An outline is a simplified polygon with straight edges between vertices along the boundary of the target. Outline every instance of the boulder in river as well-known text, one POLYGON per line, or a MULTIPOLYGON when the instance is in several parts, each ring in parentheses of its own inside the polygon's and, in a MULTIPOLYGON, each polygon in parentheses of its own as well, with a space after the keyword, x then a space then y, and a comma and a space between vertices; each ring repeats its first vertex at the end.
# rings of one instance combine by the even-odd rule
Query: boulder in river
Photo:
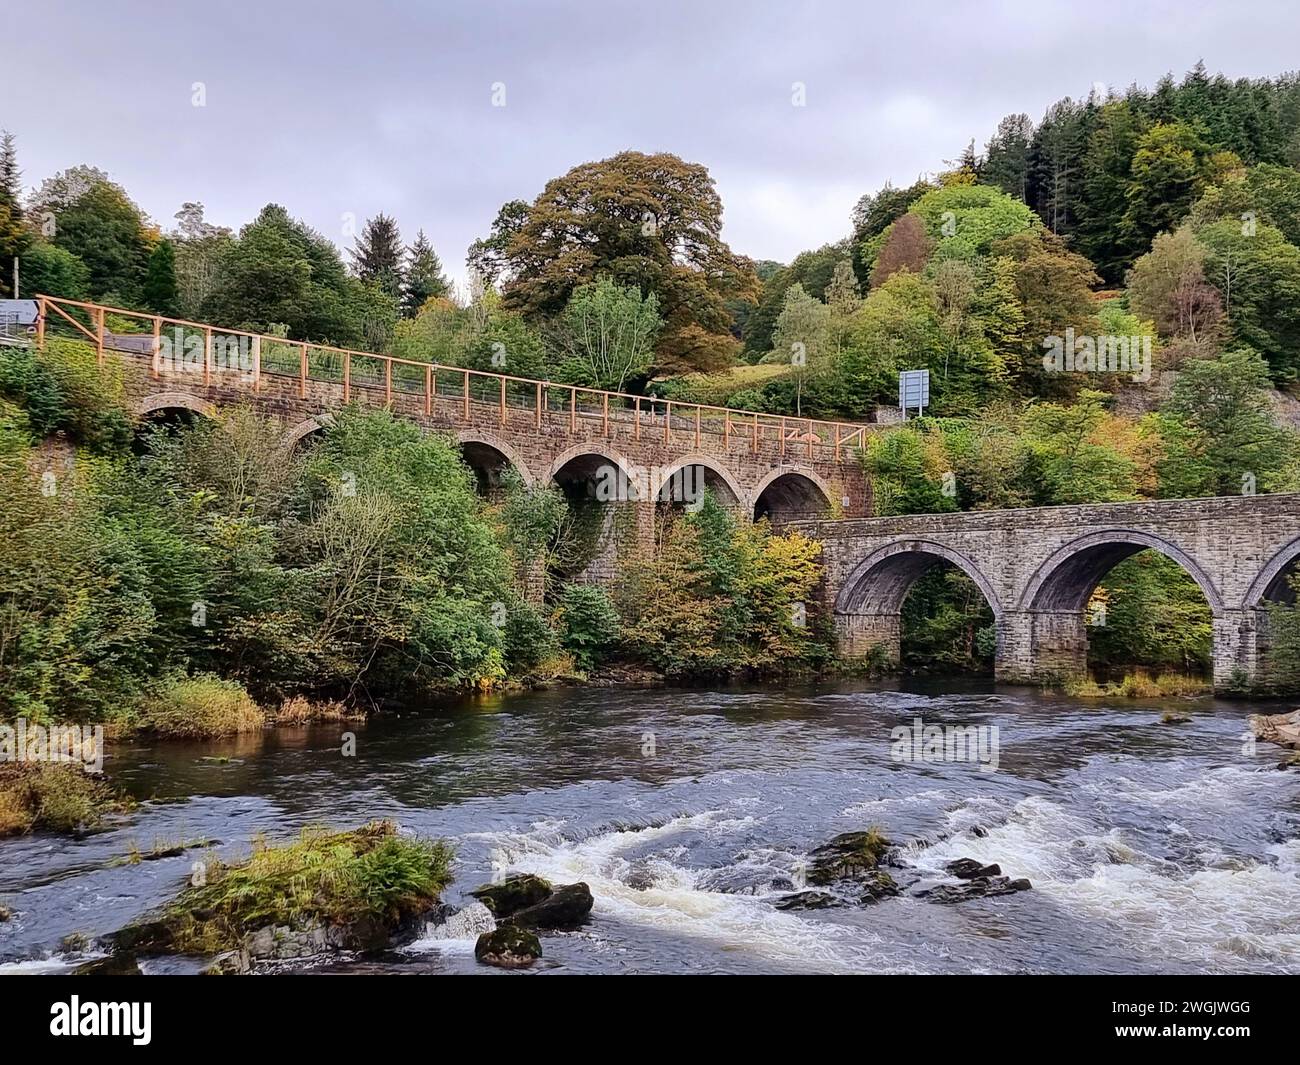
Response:
POLYGON ((521 927, 544 929, 559 929, 574 928, 581 924, 590 912, 594 901, 587 883, 579 883, 557 887, 550 896, 535 904, 515 912, 504 920, 521 927))
POLYGON ((532 965, 543 954, 540 941, 535 933, 516 925, 504 925, 490 932, 486 932, 479 936, 475 946, 475 957, 481 963, 507 969, 524 968, 532 965))
POLYGON ((525 873, 510 875, 498 883, 485 884, 468 893, 480 902, 499 920, 508 917, 517 912, 542 902, 550 897, 555 892, 550 882, 539 876, 525 873))
POLYGON ((962 880, 969 880, 979 877, 990 877, 1002 875, 1000 865, 994 864, 984 865, 976 860, 969 858, 961 858, 947 864, 945 868, 948 873, 962 880))
POLYGON ((71 975, 142 975, 135 955, 129 954, 111 954, 105 957, 82 963, 72 970, 71 975))
POLYGON ((812 860, 807 875, 807 883, 817 886, 824 886, 840 880, 860 877, 865 872, 875 870, 887 854, 892 844, 873 826, 865 831, 844 833, 812 851, 812 860))
POLYGON ((783 910, 816 909, 826 909, 845 905, 845 900, 836 895, 822 891, 808 890, 784 896, 776 901, 775 908, 783 910))
POLYGON ((1290 749, 1300 749, 1300 708, 1289 713, 1272 715, 1250 715, 1248 722, 1256 737, 1267 742, 1271 742, 1290 749))
POLYGON ((1032 885, 1029 880, 1024 878, 1014 879, 1004 876, 981 876, 956 884, 942 884, 916 892, 916 896, 941 904, 955 904, 976 899, 1004 895, 1030 889, 1032 885))

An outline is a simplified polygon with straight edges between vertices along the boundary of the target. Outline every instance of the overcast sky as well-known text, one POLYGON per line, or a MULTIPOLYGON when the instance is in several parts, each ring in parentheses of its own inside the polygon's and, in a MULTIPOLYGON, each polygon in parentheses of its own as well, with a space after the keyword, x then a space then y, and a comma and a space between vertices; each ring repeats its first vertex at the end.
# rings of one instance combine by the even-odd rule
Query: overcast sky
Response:
POLYGON ((548 179, 579 163, 629 149, 672 152, 709 167, 725 205, 724 236, 739 253, 783 261, 846 234, 853 205, 862 193, 936 172, 973 137, 981 147, 1003 115, 1024 110, 1036 119, 1061 96, 1086 96, 1093 83, 1150 85, 1167 70, 1179 77, 1199 59, 1231 76, 1270 76, 1297 65, 1300 7, 1294 0, 1208 4, 1092 0, 1088 3, 1008 2, 674 2, 463 2, 276 0, 188 3, 183 0, 47 0, 22 6, 8 0, 10 36, 0 57, 0 126, 16 134, 26 185, 80 162, 106 169, 154 219, 168 228, 182 201, 202 201, 210 221, 238 228, 268 202, 278 202, 346 249, 344 217, 391 213, 408 241, 423 226, 453 277, 463 278, 466 245, 486 231, 503 201, 534 198, 548 179), (805 85, 806 107, 791 104, 795 82, 805 85), (505 107, 493 106, 493 83, 504 85, 505 107), (193 106, 194 83, 201 83, 206 105, 193 106))

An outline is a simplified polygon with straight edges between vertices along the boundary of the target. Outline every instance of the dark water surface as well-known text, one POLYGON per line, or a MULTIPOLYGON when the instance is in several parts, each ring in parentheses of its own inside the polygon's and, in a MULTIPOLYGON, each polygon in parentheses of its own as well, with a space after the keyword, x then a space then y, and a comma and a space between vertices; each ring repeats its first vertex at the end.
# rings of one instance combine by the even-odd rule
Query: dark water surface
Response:
MULTIPOLYGON (((544 972, 1300 972, 1300 770, 1279 771, 1281 749, 1244 740, 1247 705, 1206 701, 1179 704, 1193 717, 1186 725, 1160 724, 1161 704, 1103 705, 1023 690, 940 683, 902 691, 857 684, 724 690, 562 690, 450 705, 418 715, 266 733, 220 744, 110 744, 108 770, 145 803, 113 828, 80 841, 38 835, 0 842, 0 902, 16 913, 0 930, 0 972, 62 971, 70 963, 57 946, 68 933, 106 934, 162 902, 182 886, 196 855, 126 865, 109 863, 132 849, 202 837, 219 839, 225 856, 244 854, 256 833, 284 839, 312 822, 344 827, 386 816, 421 834, 454 839, 459 859, 449 900, 505 871, 534 871, 558 882, 587 881, 596 899, 591 922, 580 932, 544 937, 544 972), (808 912, 779 911, 772 901, 801 886, 809 850, 832 835, 876 824, 905 847, 906 881, 945 881, 944 864, 962 856, 1000 864, 1005 874, 1033 881, 1029 892, 947 906, 908 895, 873 905, 808 912), (901 763, 891 759, 890 731, 921 716, 925 723, 998 726, 999 770, 988 774, 971 763, 901 763), (344 729, 357 732, 357 757, 338 753, 344 729)), ((485 973, 472 959, 473 941, 425 939, 395 958, 354 963, 368 969, 485 973)))

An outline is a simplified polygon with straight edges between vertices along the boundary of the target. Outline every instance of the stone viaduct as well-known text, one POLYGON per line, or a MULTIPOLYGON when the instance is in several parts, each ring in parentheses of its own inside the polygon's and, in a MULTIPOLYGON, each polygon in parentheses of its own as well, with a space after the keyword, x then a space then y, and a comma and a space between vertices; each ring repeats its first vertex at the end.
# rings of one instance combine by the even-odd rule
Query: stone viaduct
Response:
POLYGON ((1267 603, 1291 599, 1287 578, 1300 555, 1300 494, 1091 505, 799 523, 795 525, 824 544, 826 608, 833 611, 842 652, 861 655, 878 646, 895 662, 900 652, 900 615, 909 587, 929 567, 945 562, 958 568, 980 587, 994 615, 997 634, 996 677, 1006 682, 1029 682, 1085 671, 1088 647, 1086 606, 1097 584, 1119 561, 1150 548, 1176 561, 1200 586, 1213 616, 1214 682, 1219 689, 1252 677, 1267 646, 1267 603))
POLYGON ((871 427, 767 415, 626 395, 355 352, 39 296, 38 344, 52 325, 95 346, 99 360, 120 365, 125 396, 141 416, 179 408, 212 417, 223 405, 247 404, 282 419, 288 448, 322 427, 344 403, 386 407, 428 429, 453 435, 488 494, 511 467, 526 484, 557 483, 569 496, 592 495, 607 502, 600 547, 586 574, 599 580, 625 546, 652 546, 656 502, 676 502, 684 471, 743 515, 790 524, 823 543, 825 609, 833 613, 841 652, 852 657, 880 648, 891 661, 899 659, 901 610, 910 587, 929 567, 946 562, 960 569, 981 589, 993 613, 997 631, 996 676, 1006 682, 1028 682, 1085 671, 1088 641, 1085 609, 1098 583, 1120 560, 1151 548, 1178 562, 1199 585, 1213 615, 1215 686, 1228 687, 1253 677, 1267 648, 1267 603, 1291 598, 1289 577, 1300 554, 1300 495, 1238 497, 872 518, 872 498, 858 453, 871 427), (153 329, 110 333, 108 316, 136 318, 153 329), (602 498, 593 490, 612 474, 616 492, 602 498), (615 521, 630 510, 634 521, 615 521))
POLYGON ((858 452, 869 426, 770 415, 601 391, 358 352, 40 296, 39 344, 50 330, 88 342, 120 372, 127 401, 139 416, 182 410, 212 417, 220 408, 244 404, 282 420, 286 446, 293 446, 329 422, 332 412, 349 403, 389 409, 427 429, 454 437, 486 494, 499 485, 504 471, 512 468, 527 485, 556 482, 570 497, 611 489, 605 524, 603 558, 607 565, 630 533, 643 543, 653 539, 655 502, 691 502, 702 487, 748 518, 767 516, 776 521, 871 514, 871 499, 858 452), (634 521, 614 520, 630 509, 634 521))

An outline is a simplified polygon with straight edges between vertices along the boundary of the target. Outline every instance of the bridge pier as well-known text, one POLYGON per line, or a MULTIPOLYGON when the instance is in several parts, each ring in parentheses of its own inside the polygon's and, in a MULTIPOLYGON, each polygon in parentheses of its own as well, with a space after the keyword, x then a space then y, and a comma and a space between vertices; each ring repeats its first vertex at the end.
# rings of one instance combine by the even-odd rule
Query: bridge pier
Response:
POLYGON ((1076 611, 1005 611, 999 620, 995 670, 996 680, 1009 683, 1035 683, 1052 678, 1085 673, 1087 666, 1087 634, 1083 613, 1076 611))
POLYGON ((888 665, 896 666, 901 660, 901 614, 857 614, 837 613, 835 617, 835 627, 839 655, 848 658, 859 658, 869 655, 878 647, 888 665))
POLYGON ((1216 613, 1212 620, 1213 636, 1213 683, 1216 691, 1222 691, 1237 687, 1255 678, 1265 640, 1261 640, 1259 612, 1255 609, 1225 609, 1216 613))

